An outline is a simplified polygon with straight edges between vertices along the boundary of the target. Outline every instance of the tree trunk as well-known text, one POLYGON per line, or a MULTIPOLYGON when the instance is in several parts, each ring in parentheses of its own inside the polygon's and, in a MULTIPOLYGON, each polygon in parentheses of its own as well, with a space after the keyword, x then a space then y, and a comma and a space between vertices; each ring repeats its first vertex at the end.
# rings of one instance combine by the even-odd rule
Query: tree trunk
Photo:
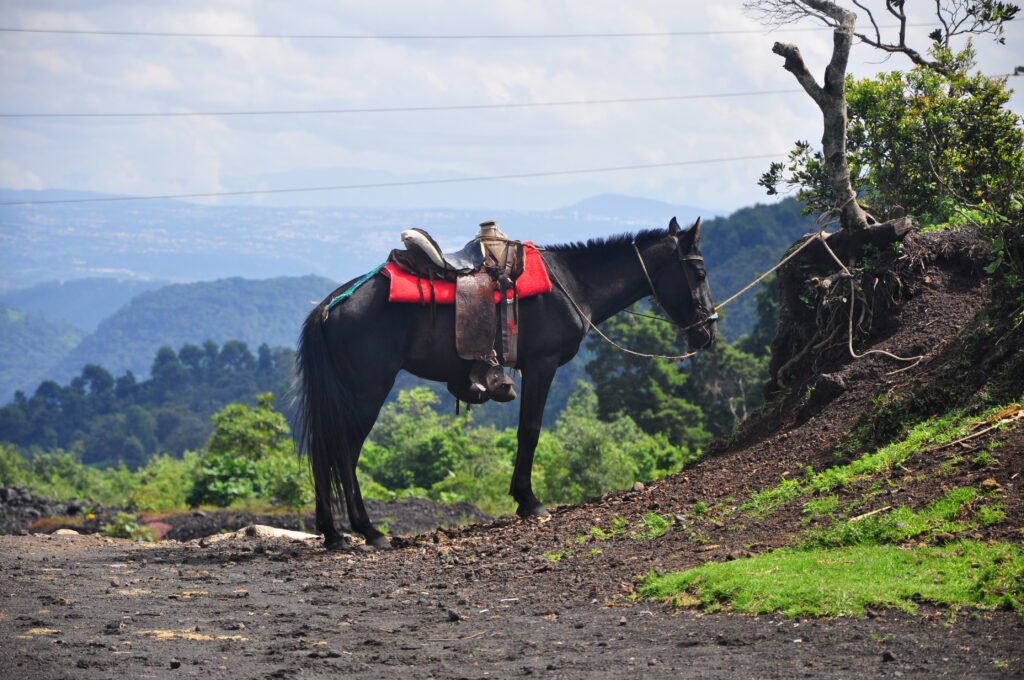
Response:
POLYGON ((823 127, 822 146, 826 167, 841 225, 844 229, 859 230, 867 227, 867 216, 858 204, 850 179, 850 172, 846 154, 846 140, 847 108, 845 94, 845 73, 852 41, 856 15, 829 3, 836 11, 835 18, 841 23, 834 33, 834 45, 832 57, 825 71, 824 86, 819 86, 804 64, 798 48, 794 45, 775 42, 773 52, 785 58, 784 67, 793 74, 804 89, 817 104, 823 115, 823 127))

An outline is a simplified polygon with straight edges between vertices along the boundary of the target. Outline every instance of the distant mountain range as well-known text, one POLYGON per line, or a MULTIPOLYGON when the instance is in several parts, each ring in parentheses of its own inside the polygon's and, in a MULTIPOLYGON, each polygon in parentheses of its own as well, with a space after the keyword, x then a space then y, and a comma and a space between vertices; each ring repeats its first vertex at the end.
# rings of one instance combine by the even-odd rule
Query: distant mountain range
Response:
POLYGON ((304 277, 282 277, 258 280, 235 278, 188 284, 174 284, 141 294, 101 323, 94 333, 87 336, 50 371, 47 378, 62 382, 78 374, 86 362, 99 364, 116 376, 129 369, 141 377, 148 377, 153 358, 161 347, 168 346, 176 350, 187 343, 200 344, 208 338, 220 344, 230 340, 241 340, 254 350, 263 342, 272 347, 294 348, 302 321, 315 304, 337 287, 337 283, 322 277, 309 275, 304 277))
POLYGON ((22 289, 0 293, 0 302, 20 310, 43 315, 52 320, 65 322, 88 333, 95 331, 99 323, 127 304, 138 294, 167 285, 167 281, 122 280, 110 277, 102 277, 63 281, 50 281, 22 289))
MULTIPOLYGON (((665 225, 674 214, 682 223, 711 212, 688 206, 676 206, 652 200, 609 195, 596 197, 565 208, 543 212, 489 211, 444 209, 400 210, 385 208, 281 208, 206 206, 170 200, 9 205, 0 209, 0 292, 47 282, 97 277, 183 282, 239 276, 249 278, 314 274, 344 281, 380 264, 392 248, 400 247, 399 233, 412 226, 429 230, 446 250, 460 247, 474 235, 480 222, 496 218, 508 235, 546 245, 665 225)), ((96 199, 104 195, 48 191, 0 191, 0 203, 96 199)))
POLYGON ((39 314, 20 311, 0 302, 0 404, 6 403, 17 389, 29 389, 33 384, 50 371, 59 360, 73 350, 85 336, 85 332, 62 321, 54 321, 39 314))
MULTIPOLYGON (((542 213, 497 212, 487 215, 456 210, 310 209, 207 207, 172 201, 7 206, 0 211, 0 337, 0 404, 19 389, 31 392, 41 379, 70 380, 87 363, 98 363, 116 376, 129 369, 144 378, 159 347, 243 340, 254 350, 260 345, 294 347, 302 319, 312 303, 328 295, 338 284, 372 268, 399 244, 399 232, 412 225, 428 228, 445 249, 457 248, 474 235, 479 221, 494 216, 510 236, 552 244, 664 226, 673 215, 688 227, 701 211, 651 200, 602 195, 559 210, 542 213), (194 282, 164 285, 158 279, 194 282)), ((783 251, 812 225, 794 200, 745 208, 727 217, 705 217, 702 242, 713 294, 723 300, 776 262, 783 251)), ((726 309, 721 330, 730 341, 749 331, 757 317, 753 294, 738 299, 726 309)), ((67 193, 0 191, 0 203, 22 200, 61 200, 67 193)))

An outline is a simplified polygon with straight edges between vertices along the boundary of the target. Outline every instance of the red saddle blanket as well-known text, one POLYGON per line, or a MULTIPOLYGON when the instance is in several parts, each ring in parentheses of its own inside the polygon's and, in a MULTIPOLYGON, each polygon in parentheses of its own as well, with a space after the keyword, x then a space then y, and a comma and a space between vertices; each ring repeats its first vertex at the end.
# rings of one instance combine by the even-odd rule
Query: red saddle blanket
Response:
MULTIPOLYGON (((433 287, 433 301, 438 304, 453 304, 455 300, 455 283, 442 280, 431 281, 427 279, 420 278, 401 269, 395 263, 389 263, 382 271, 390 280, 390 290, 389 299, 393 302, 409 302, 418 303, 431 301, 431 284, 433 287)), ((532 242, 524 242, 524 270, 515 283, 519 298, 550 292, 552 288, 543 260, 532 242)), ((500 302, 500 291, 494 290, 495 303, 500 302)), ((511 289, 507 296, 512 297, 511 289)))

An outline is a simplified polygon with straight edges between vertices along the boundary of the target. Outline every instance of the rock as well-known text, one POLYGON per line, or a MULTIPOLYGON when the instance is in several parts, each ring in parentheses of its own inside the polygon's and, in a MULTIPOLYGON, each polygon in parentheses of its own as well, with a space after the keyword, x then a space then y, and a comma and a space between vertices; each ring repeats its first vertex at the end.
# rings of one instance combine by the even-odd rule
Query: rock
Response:
POLYGON ((808 399, 808 406, 820 408, 827 404, 846 391, 847 387, 843 378, 837 374, 822 374, 818 379, 808 399))
POLYGON ((78 531, 72 529, 64 528, 60 528, 53 533, 56 535, 80 535, 78 531))
POLYGON ((637 481, 633 486, 633 491, 644 491, 645 489, 645 485, 641 482, 637 481))
POLYGON ((201 545, 209 545, 221 542, 243 538, 257 538, 261 539, 284 538, 300 541, 319 540, 318 535, 261 525, 248 526, 235 532, 223 534, 215 534, 201 539, 201 545))

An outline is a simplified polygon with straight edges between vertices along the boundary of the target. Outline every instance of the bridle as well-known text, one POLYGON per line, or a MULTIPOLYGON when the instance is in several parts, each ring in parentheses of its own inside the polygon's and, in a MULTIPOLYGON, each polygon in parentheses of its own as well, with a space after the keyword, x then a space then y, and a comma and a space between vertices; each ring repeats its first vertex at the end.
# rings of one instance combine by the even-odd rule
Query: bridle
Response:
MULTIPOLYGON (((678 234, 671 234, 675 240, 677 255, 689 288, 694 308, 694 317, 700 319, 686 327, 679 327, 682 332, 718 320, 718 314, 713 310, 709 313, 697 296, 696 291, 699 283, 697 277, 694 262, 699 261, 703 263, 703 256, 684 253, 679 243, 678 234)), ((575 309, 587 326, 608 343, 626 353, 639 357, 664 359, 679 361, 695 356, 698 352, 693 351, 680 355, 662 355, 639 352, 625 347, 616 342, 601 330, 582 309, 556 274, 552 268, 548 268, 549 275, 575 309)), ((632 244, 655 300, 668 312, 659 297, 635 240, 632 244)), ((653 317, 677 326, 676 322, 658 317, 653 317)), ((702 330, 710 336, 710 332, 705 328, 702 330)))
MULTIPOLYGON (((697 292, 700 283, 696 272, 696 261, 703 265, 703 257, 698 254, 684 253, 680 244, 678 234, 672 234, 676 247, 676 254, 688 286, 696 321, 685 327, 678 327, 683 332, 718 320, 719 316, 714 310, 709 311, 702 303, 697 292)), ((653 297, 663 310, 668 313, 668 308, 661 299, 646 266, 635 239, 632 245, 649 286, 653 297)), ((676 322, 667 319, 674 325, 679 326, 676 322)))

